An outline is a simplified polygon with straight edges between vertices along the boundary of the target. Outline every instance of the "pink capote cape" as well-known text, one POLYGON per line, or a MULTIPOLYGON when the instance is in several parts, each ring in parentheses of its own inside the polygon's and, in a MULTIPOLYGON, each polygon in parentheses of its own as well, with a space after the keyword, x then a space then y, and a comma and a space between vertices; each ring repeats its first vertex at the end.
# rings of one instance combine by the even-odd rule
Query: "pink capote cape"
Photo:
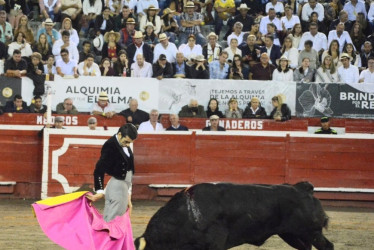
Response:
POLYGON ((77 193, 68 194, 35 202, 32 206, 38 221, 43 231, 52 241, 66 249, 71 250, 135 250, 133 242, 133 237, 130 219, 128 211, 122 216, 118 216, 113 220, 109 222, 104 221, 103 217, 85 196, 86 192, 75 192, 77 193))

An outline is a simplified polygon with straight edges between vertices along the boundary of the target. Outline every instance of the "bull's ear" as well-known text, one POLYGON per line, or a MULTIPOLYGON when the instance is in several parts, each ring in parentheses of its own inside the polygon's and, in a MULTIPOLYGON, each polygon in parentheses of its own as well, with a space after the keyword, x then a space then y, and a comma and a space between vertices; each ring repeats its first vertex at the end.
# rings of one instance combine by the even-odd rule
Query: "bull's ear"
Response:
POLYGON ((138 250, 144 250, 146 246, 146 241, 144 237, 141 237, 139 240, 139 246, 138 250))
POLYGON ((300 182, 296 184, 295 183, 294 187, 299 190, 302 191, 312 194, 313 194, 314 186, 309 182, 300 182))

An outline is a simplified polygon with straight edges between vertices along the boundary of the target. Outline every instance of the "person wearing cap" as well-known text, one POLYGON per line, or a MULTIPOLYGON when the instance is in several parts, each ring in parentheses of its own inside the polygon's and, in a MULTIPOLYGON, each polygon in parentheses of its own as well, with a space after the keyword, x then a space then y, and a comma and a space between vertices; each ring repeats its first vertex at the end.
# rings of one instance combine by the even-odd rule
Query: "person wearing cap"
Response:
POLYGON ((250 102, 244 110, 242 118, 253 119, 265 119, 267 118, 267 114, 265 110, 261 105, 260 99, 257 97, 253 97, 250 102))
POLYGON ((38 95, 35 95, 29 107, 28 108, 30 112, 30 113, 34 113, 43 114, 46 112, 47 112, 47 106, 43 104, 42 103, 42 97, 38 95))
POLYGON ((148 8, 143 10, 145 13, 145 15, 141 16, 140 20, 139 29, 143 34, 145 32, 145 28, 148 22, 151 22, 154 26, 155 27, 154 31, 157 36, 160 32, 161 28, 161 20, 159 15, 156 14, 160 11, 157 7, 156 7, 153 5, 149 5, 149 7, 148 8))
POLYGON ((93 54, 91 53, 87 55, 86 60, 78 64, 78 71, 79 75, 84 76, 101 76, 101 72, 99 66, 94 61, 95 58, 93 54))
POLYGON ((33 95, 43 95, 45 91, 45 75, 43 63, 41 62, 42 58, 41 54, 37 52, 33 52, 31 56, 31 63, 28 64, 28 67, 26 76, 30 78, 33 82, 34 86, 33 95))
POLYGON ((260 63, 254 64, 252 68, 250 70, 249 79, 252 80, 272 80, 272 76, 273 72, 276 68, 273 64, 269 63, 269 57, 267 53, 262 53, 260 56, 260 63))
POLYGON ((152 64, 148 62, 146 62, 144 57, 143 54, 137 54, 136 57, 136 62, 132 63, 131 66, 131 77, 138 77, 151 78, 153 74, 152 68, 152 64))
POLYGON ((178 114, 180 118, 181 117, 202 118, 207 118, 207 116, 203 106, 198 104, 198 101, 195 99, 191 99, 189 104, 182 107, 178 114))
POLYGON ((202 46, 206 45, 206 40, 204 36, 202 35, 200 27, 203 21, 203 18, 201 14, 197 12, 195 12, 195 6, 194 2, 190 1, 188 1, 184 7, 185 11, 181 14, 181 31, 179 35, 179 44, 186 44, 188 40, 189 35, 193 34, 196 38, 196 43, 202 46))
MULTIPOLYGON (((56 118, 55 116, 54 122, 54 126, 53 126, 50 128, 63 129, 64 121, 64 119, 65 121, 64 116, 57 116, 56 118)), ((47 125, 46 127, 48 127, 47 125)))
POLYGON ((240 12, 235 17, 228 20, 227 24, 228 28, 226 33, 224 37, 222 38, 225 40, 227 40, 227 38, 231 33, 233 29, 234 24, 237 22, 239 22, 243 24, 243 26, 242 30, 245 32, 249 32, 254 22, 254 20, 252 16, 248 14, 248 12, 251 8, 248 7, 247 4, 246 4, 242 2, 238 8, 236 9, 240 12))
POLYGON ((47 36, 47 40, 49 44, 50 47, 52 47, 55 42, 61 38, 61 34, 55 29, 53 28, 55 25, 51 18, 47 18, 42 24, 39 29, 37 33, 36 39, 38 42, 40 34, 44 34, 47 36))
POLYGON ((133 43, 128 46, 126 51, 127 51, 130 66, 135 61, 138 54, 142 54, 143 55, 146 62, 151 63, 153 62, 153 59, 154 55, 151 47, 143 41, 143 33, 139 31, 136 31, 134 36, 133 39, 133 43))
POLYGON ((179 118, 178 114, 170 114, 169 121, 170 119, 171 124, 172 125, 165 130, 168 131, 188 131, 188 129, 187 127, 180 124, 179 122, 179 118))
POLYGON ((293 14, 293 10, 291 6, 287 4, 286 4, 284 8, 285 10, 285 16, 281 17, 281 21, 282 29, 284 32, 290 32, 296 24, 300 23, 300 20, 298 16, 293 14))
POLYGON ((133 43, 133 36, 134 36, 136 31, 135 28, 136 22, 134 18, 130 17, 126 20, 126 27, 122 28, 120 31, 120 43, 122 47, 122 48, 126 49, 129 45, 133 43))
POLYGON ((79 75, 77 71, 77 61, 69 59, 69 52, 66 48, 62 49, 61 49, 61 58, 63 58, 56 62, 56 66, 57 74, 61 76, 62 77, 69 76, 73 76, 78 79, 79 75))
POLYGON ((77 109, 73 104, 73 99, 69 97, 67 98, 65 98, 63 102, 58 104, 57 103, 56 109, 56 113, 59 114, 77 114, 79 113, 77 109))
POLYGON ((155 63, 158 59, 161 54, 164 54, 166 57, 168 62, 173 63, 176 61, 176 55, 178 51, 178 50, 175 44, 170 41, 166 33, 162 33, 160 34, 159 34, 158 38, 160 42, 154 47, 154 51, 153 52, 154 56, 153 63, 155 63))
POLYGON ((89 130, 96 130, 97 124, 97 119, 95 117, 91 117, 87 120, 87 124, 89 128, 89 130))
POLYGON ((100 92, 97 103, 94 103, 91 113, 93 115, 99 115, 108 118, 112 118, 116 113, 114 109, 110 103, 109 104, 109 99, 107 93, 105 92, 100 92))
POLYGON ((159 43, 158 36, 155 34, 154 29, 155 28, 153 24, 150 22, 149 22, 146 24, 145 31, 143 34, 144 36, 143 41, 147 44, 154 50, 154 47, 159 43))
POLYGON ((330 127, 329 117, 322 117, 320 121, 321 123, 321 128, 317 129, 314 134, 332 134, 336 135, 337 133, 337 131, 331 128, 330 127))
POLYGON ((110 14, 111 14, 111 11, 109 7, 104 7, 102 11, 102 14, 97 16, 94 23, 94 29, 96 36, 100 35, 100 34, 104 35, 108 32, 113 31, 115 27, 114 19, 113 18, 110 14))
POLYGON ((223 21, 227 21, 229 19, 234 15, 236 10, 235 8, 235 4, 234 0, 216 0, 213 7, 215 11, 215 18, 214 22, 215 26, 215 33, 219 36, 223 26, 223 21))
POLYGON ((201 130, 206 131, 226 131, 225 127, 219 126, 219 116, 215 115, 213 115, 209 117, 210 125, 210 126, 205 127, 201 130))
POLYGON ((82 1, 80 0, 61 0, 61 20, 63 20, 67 17, 71 19, 72 21, 73 26, 79 33, 80 29, 80 23, 82 15, 82 1))
POLYGON ((216 60, 209 64, 209 69, 210 79, 227 79, 229 74, 229 66, 226 62, 228 58, 228 53, 225 51, 223 51, 220 53, 219 60, 216 60))
POLYGON ((175 43, 175 42, 177 35, 176 35, 179 30, 179 27, 176 20, 174 16, 175 15, 175 11, 170 9, 171 8, 166 8, 165 10, 164 8, 163 14, 161 17, 161 27, 162 31, 166 34, 167 37, 169 37, 170 42, 175 43))
POLYGON ((273 109, 269 116, 269 119, 273 119, 275 121, 286 121, 291 119, 291 111, 287 104, 285 102, 285 96, 282 94, 278 94, 278 95, 273 97, 272 100, 273 109))
POLYGON ((278 66, 273 72, 272 80, 275 81, 293 81, 293 71, 289 66, 290 61, 288 59, 286 56, 282 56, 279 60, 279 62, 277 62, 278 66))
MULTIPOLYGON (((122 28, 126 28, 126 23, 128 18, 133 18, 135 21, 135 17, 132 11, 132 7, 133 9, 136 5, 136 3, 130 6, 125 4, 126 1, 122 1, 124 2, 121 13, 120 13, 114 18, 114 22, 115 28, 114 26, 114 31, 119 32, 122 28)), ((132 0, 135 1, 137 0, 132 0)))
POLYGON ((153 108, 150 112, 150 119, 147 121, 142 122, 139 126, 138 131, 139 132, 149 132, 164 131, 164 129, 161 123, 158 122, 159 113, 158 110, 154 109, 153 108))
POLYGON ((243 113, 243 109, 239 108, 238 106, 238 102, 236 98, 230 98, 230 99, 228 103, 228 109, 225 110, 225 117, 228 118, 238 119, 242 118, 243 113))
POLYGON ((215 60, 219 60, 219 56, 222 51, 222 49, 221 45, 216 41, 218 41, 218 37, 214 32, 210 32, 208 36, 207 37, 208 42, 207 44, 203 46, 202 53, 207 61, 209 63, 210 63, 215 60))
POLYGON ((101 53, 102 57, 103 58, 107 58, 111 59, 111 62, 114 63, 117 61, 119 52, 121 50, 121 46, 119 42, 120 40, 120 35, 118 32, 114 32, 113 30, 109 32, 105 32, 104 39, 105 42, 104 42, 101 53))
POLYGON ((138 109, 138 103, 137 99, 133 98, 129 101, 129 108, 126 109, 121 111, 119 114, 120 115, 124 116, 126 120, 126 123, 131 123, 133 124, 138 128, 141 123, 149 120, 150 119, 148 113, 142 110, 138 109))
POLYGON ((146 15, 146 10, 152 5, 155 7, 153 8, 159 9, 159 4, 157 0, 140 0, 142 1, 138 1, 136 6, 137 12, 138 17, 140 18, 145 15, 146 15))
POLYGON ((370 56, 368 59, 368 68, 364 70, 360 73, 359 80, 360 83, 369 83, 373 84, 374 82, 374 56, 370 56))
POLYGON ((29 113, 29 110, 25 101, 23 101, 23 99, 21 95, 17 94, 15 96, 14 94, 13 100, 9 101, 7 101, 4 108, 4 112, 7 113, 29 113))
POLYGON ((210 79, 209 69, 209 65, 207 64, 205 59, 203 55, 197 55, 194 60, 195 64, 187 67, 187 73, 186 77, 190 79, 210 79))
POLYGON ((342 67, 341 65, 338 69, 338 74, 341 82, 344 83, 358 83, 359 81, 359 71, 358 67, 351 64, 349 55, 346 53, 342 53, 340 56, 340 60, 342 63, 342 67))
POLYGON ((153 78, 158 78, 156 79, 161 80, 164 78, 171 78, 173 75, 173 70, 171 65, 169 61, 168 63, 166 56, 164 54, 160 54, 158 61, 154 63, 152 67, 153 73, 153 78))
POLYGON ((78 45, 73 42, 70 41, 70 35, 69 31, 64 30, 62 33, 62 38, 57 40, 53 45, 52 50, 53 55, 55 56, 56 62, 62 59, 60 55, 62 50, 63 49, 67 49, 69 52, 69 59, 78 62, 79 60, 79 52, 77 48, 78 45))

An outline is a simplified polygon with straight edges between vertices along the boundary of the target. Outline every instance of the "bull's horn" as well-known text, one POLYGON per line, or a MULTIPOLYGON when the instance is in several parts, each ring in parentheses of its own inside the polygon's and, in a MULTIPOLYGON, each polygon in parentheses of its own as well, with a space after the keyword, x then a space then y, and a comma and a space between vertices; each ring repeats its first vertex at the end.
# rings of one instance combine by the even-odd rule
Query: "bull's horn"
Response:
POLYGON ((139 240, 139 248, 137 249, 142 250, 144 250, 146 246, 146 239, 145 241, 144 237, 141 237, 139 240))

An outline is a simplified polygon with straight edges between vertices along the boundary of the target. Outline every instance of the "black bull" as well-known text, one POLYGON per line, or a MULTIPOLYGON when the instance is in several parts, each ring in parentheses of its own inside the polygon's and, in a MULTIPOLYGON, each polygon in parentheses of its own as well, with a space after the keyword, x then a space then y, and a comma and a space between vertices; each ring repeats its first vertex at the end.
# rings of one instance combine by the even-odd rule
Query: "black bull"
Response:
POLYGON ((313 244, 316 249, 327 250, 334 249, 334 245, 323 236, 322 229, 328 225, 328 219, 318 199, 313 196, 313 186, 307 182, 301 182, 294 185, 243 185, 227 184, 199 184, 178 193, 163 207, 159 209, 151 219, 143 235, 135 240, 136 249, 155 250, 220 250, 227 249, 247 243, 260 246, 272 235, 278 235, 291 246, 297 249, 311 249, 313 244))

